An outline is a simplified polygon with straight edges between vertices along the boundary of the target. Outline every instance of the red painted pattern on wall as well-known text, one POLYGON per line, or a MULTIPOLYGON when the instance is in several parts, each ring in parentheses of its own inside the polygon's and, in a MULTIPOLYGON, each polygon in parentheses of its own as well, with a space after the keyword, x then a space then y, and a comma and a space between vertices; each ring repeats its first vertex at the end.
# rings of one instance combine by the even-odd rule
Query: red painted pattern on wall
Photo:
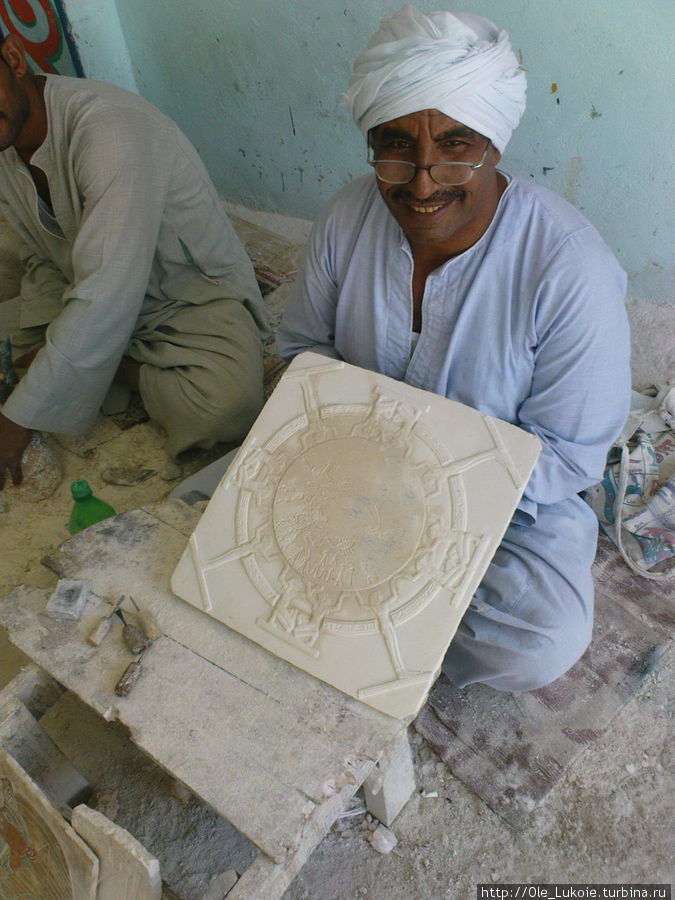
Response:
POLYGON ((42 71, 53 73, 56 71, 51 64, 50 60, 58 54, 61 41, 58 20, 55 12, 46 0, 6 0, 5 4, 0 7, 0 16, 6 31, 16 33, 22 38, 28 54, 42 71), (47 33, 39 35, 40 41, 32 40, 33 31, 38 25, 38 16, 35 11, 37 6, 45 18, 41 17, 43 25, 46 18, 47 33), (10 17, 7 6, 14 12, 14 17, 10 17))
POLYGON ((68 26, 61 0, 0 0, 0 18, 1 28, 4 33, 13 33, 20 36, 34 69, 45 72, 72 75, 81 75, 82 73, 77 51, 67 30, 68 26))

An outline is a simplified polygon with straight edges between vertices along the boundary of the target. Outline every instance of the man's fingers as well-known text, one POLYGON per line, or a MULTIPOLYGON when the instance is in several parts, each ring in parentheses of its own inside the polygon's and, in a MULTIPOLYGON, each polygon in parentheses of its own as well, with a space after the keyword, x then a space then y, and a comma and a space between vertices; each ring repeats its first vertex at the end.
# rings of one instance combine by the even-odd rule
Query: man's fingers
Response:
POLYGON ((0 479, 4 487, 7 469, 15 486, 22 483, 22 460, 24 452, 31 439, 31 431, 7 418, 0 411, 0 479))
POLYGON ((0 466, 0 491, 4 490, 8 470, 13 484, 16 486, 21 485, 23 478, 22 468, 20 463, 7 463, 0 466))

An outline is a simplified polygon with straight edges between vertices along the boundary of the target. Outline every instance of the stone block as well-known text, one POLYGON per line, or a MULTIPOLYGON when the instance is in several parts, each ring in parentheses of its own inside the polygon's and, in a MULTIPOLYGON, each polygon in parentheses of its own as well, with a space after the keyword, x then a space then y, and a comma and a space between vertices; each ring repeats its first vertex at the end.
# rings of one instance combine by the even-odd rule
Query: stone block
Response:
POLYGON ((406 731, 399 733, 396 739, 385 751, 375 770, 364 782, 364 792, 367 807, 370 813, 386 826, 390 825, 406 803, 415 787, 415 778, 410 746, 406 731))
POLYGON ((45 608, 45 614, 51 618, 69 621, 78 621, 89 597, 90 589, 90 584, 84 581, 69 579, 60 579, 55 590, 50 597, 45 608))

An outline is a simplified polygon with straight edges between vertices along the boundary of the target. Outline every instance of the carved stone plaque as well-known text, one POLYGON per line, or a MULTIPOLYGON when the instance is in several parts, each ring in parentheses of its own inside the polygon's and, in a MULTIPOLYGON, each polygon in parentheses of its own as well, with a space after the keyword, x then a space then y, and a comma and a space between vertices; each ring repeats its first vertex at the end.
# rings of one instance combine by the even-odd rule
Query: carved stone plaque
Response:
POLYGON ((0 897, 4 900, 27 900, 34 897, 43 900, 95 900, 98 871, 98 859, 51 804, 45 795, 10 755, 0 748, 0 897))
POLYGON ((540 451, 537 439, 522 430, 457 403, 351 365, 304 352, 289 367, 214 494, 175 571, 171 585, 176 594, 290 662, 376 708, 399 718, 413 717, 423 703, 462 616, 508 524, 540 451))

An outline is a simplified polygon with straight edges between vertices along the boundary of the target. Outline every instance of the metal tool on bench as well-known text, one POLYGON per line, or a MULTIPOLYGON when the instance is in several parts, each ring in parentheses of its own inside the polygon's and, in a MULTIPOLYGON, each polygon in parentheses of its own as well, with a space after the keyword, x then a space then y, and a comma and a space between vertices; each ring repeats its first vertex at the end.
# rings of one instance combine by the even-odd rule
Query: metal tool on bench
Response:
POLYGON ((145 651, 161 633, 154 616, 146 610, 140 608, 133 598, 129 598, 136 609, 141 628, 126 621, 120 608, 126 596, 122 594, 111 612, 102 618, 87 638, 92 645, 99 646, 108 633, 111 627, 113 616, 117 615, 123 623, 122 636, 127 649, 134 655, 139 654, 138 658, 129 664, 115 686, 115 692, 118 696, 127 697, 138 680, 142 671, 141 659, 145 651))
POLYGON ((136 610, 139 622, 143 631, 148 638, 153 641, 160 637, 162 632, 156 619, 152 612, 144 606, 139 606, 132 596, 128 597, 136 610))
POLYGON ((121 595, 111 612, 107 616, 103 617, 87 637, 89 643, 96 647, 100 645, 110 630, 112 619, 115 614, 119 609, 124 599, 124 595, 121 595))
POLYGON ((137 660, 132 661, 127 667, 115 686, 115 695, 122 697, 126 697, 139 679, 142 670, 141 659, 144 653, 141 653, 137 660))
POLYGON ((121 618, 124 624, 123 631, 123 638, 129 651, 134 654, 139 653, 139 657, 128 665, 115 687, 115 692, 118 696, 127 697, 141 675, 142 670, 141 659, 145 651, 161 633, 155 618, 149 611, 141 607, 130 597, 131 601, 135 608, 141 628, 135 625, 126 622, 120 610, 116 614, 121 618))
POLYGON ((152 644, 152 639, 137 626, 127 622, 119 608, 116 613, 123 623, 122 635, 126 646, 132 654, 141 654, 152 644))

